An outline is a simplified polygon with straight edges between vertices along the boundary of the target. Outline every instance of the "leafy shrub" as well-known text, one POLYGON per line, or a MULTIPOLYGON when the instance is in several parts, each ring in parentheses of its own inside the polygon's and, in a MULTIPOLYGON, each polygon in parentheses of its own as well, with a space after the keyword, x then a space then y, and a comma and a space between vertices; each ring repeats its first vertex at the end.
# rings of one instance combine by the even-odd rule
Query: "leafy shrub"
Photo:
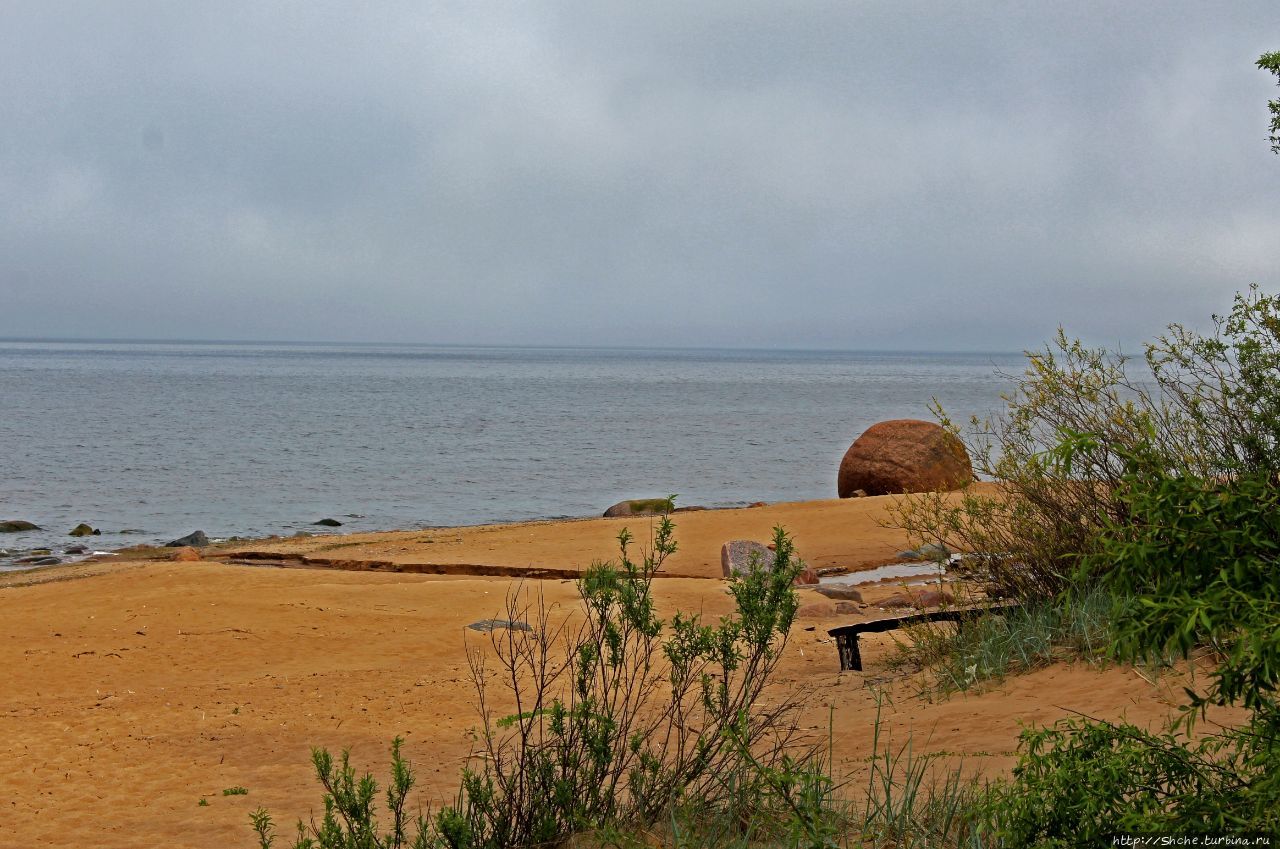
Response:
POLYGON ((1146 346, 1145 368, 1136 369, 1130 359, 1104 349, 1089 348, 1061 332, 1044 351, 1028 352, 1026 369, 1006 396, 1004 409, 985 419, 973 418, 963 434, 941 408, 934 408, 942 423, 963 438, 980 476, 996 482, 994 487, 970 487, 957 497, 933 492, 901 499, 892 522, 917 538, 975 554, 967 562, 993 594, 1027 601, 1054 597, 1082 581, 1091 583, 1111 567, 1099 554, 1104 529, 1127 522, 1129 508, 1119 494, 1131 455, 1143 451, 1156 455, 1169 473, 1211 480, 1280 467, 1280 297, 1261 295, 1256 288, 1236 296, 1230 315, 1215 318, 1214 330, 1205 336, 1176 325, 1146 346), (1085 561, 1094 572, 1079 571, 1085 561))
MULTIPOLYGON (((324 816, 319 824, 298 822, 294 849, 427 849, 435 844, 430 824, 421 814, 411 821, 406 811, 407 798, 416 781, 411 768, 401 754, 403 740, 398 737, 392 743, 391 778, 385 796, 386 806, 392 816, 390 832, 380 834, 375 808, 378 786, 376 780, 368 773, 358 778, 349 760, 349 752, 344 751, 337 762, 326 749, 312 749, 312 763, 317 779, 323 788, 324 816)), ((260 849, 271 849, 275 839, 274 824, 268 812, 261 807, 250 815, 251 824, 258 836, 260 849)))
MULTIPOLYGON (((1176 326, 1147 346, 1145 381, 1131 379, 1123 359, 1059 337, 1053 349, 1032 359, 1004 414, 974 425, 981 471, 1003 478, 997 495, 967 492, 956 503, 935 495, 912 500, 903 507, 900 524, 916 534, 981 553, 975 561, 994 593, 1021 597, 1031 610, 1048 611, 1096 591, 1115 599, 1108 653, 1122 661, 1161 661, 1206 647, 1214 666, 1202 691, 1189 690, 1184 715, 1159 732, 1084 718, 1025 732, 1013 779, 990 786, 973 810, 974 835, 1003 847, 1102 845, 1115 833, 1280 833, 1280 710, 1275 697, 1280 680, 1280 340, 1280 299, 1253 291, 1237 296, 1231 315, 1215 320, 1215 332, 1203 336, 1176 326), (1251 712, 1245 724, 1198 737, 1192 727, 1209 705, 1240 705, 1251 712)), ((965 654, 965 639, 951 638, 935 645, 940 668, 952 676, 984 666, 983 655, 965 654)), ((1045 649, 1044 629, 1019 627, 1006 623, 1024 655, 1045 649)), ((973 646, 993 651, 1001 625, 990 619, 973 646)))
POLYGON ((637 561, 631 557, 629 532, 620 533, 620 561, 593 566, 578 584, 586 619, 554 625, 545 603, 509 596, 507 618, 529 620, 533 629, 492 635, 492 649, 515 710, 509 717, 496 719, 488 691, 485 653, 469 653, 480 706, 484 765, 479 771, 465 770, 458 803, 441 811, 436 822, 449 847, 505 847, 548 843, 608 823, 652 823, 687 796, 710 806, 732 805, 743 786, 724 781, 727 776, 743 777, 750 762, 774 767, 795 741, 794 702, 784 698, 764 707, 758 699, 784 647, 797 605, 791 583, 801 567, 783 530, 776 529, 773 568, 757 562, 729 584, 738 612, 711 625, 681 612, 665 623, 655 613, 651 582, 676 547, 670 520, 660 519, 652 547, 637 561))
POLYGON ((1061 722, 1052 728, 1023 732, 1020 759, 1010 782, 992 785, 979 805, 982 827, 992 843, 1009 847, 1068 847, 1109 845, 1112 834, 1238 834, 1246 832, 1273 834, 1280 832, 1280 800, 1274 775, 1277 752, 1274 735, 1266 742, 1250 729, 1231 730, 1196 741, 1170 730, 1156 735, 1131 725, 1080 719, 1061 722))
POLYGON ((1106 558, 1105 586, 1127 602, 1117 612, 1112 652, 1125 661, 1190 655, 1197 646, 1211 647, 1216 663, 1204 692, 1189 690, 1185 716, 1157 735, 1126 725, 1079 719, 1023 735, 1023 754, 1011 783, 994 788, 985 811, 993 832, 1009 846, 1073 846, 1096 841, 1112 833, 1280 833, 1280 708, 1275 697, 1280 673, 1280 494, 1274 475, 1252 472, 1212 481, 1169 472, 1160 453, 1147 449, 1133 454, 1117 497, 1127 508, 1128 520, 1107 526, 1095 558, 1106 558), (1251 711, 1247 723, 1199 738, 1192 737, 1193 721, 1210 705, 1242 705, 1251 711))

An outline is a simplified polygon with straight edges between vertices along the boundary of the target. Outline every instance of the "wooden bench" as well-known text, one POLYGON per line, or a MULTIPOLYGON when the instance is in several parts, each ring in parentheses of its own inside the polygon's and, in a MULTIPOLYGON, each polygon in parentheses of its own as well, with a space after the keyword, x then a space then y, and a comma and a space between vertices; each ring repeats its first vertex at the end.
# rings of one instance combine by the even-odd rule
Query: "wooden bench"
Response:
POLYGON ((829 630, 828 634, 836 639, 841 671, 862 671, 862 661, 858 641, 860 634, 884 632, 919 623, 943 621, 955 622, 961 625, 988 613, 1002 615, 1010 608, 1020 606, 1016 604, 1002 604, 986 607, 950 608, 871 620, 843 626, 829 630))

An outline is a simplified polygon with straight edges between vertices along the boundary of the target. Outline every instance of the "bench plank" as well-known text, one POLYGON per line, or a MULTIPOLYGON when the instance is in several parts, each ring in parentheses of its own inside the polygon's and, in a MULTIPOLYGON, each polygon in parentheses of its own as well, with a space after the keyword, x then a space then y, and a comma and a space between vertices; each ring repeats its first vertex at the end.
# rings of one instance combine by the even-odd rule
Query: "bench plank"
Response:
POLYGON ((923 622, 944 621, 964 622, 988 613, 1003 615, 1009 608, 1020 606, 1014 603, 983 607, 949 608, 883 618, 841 626, 828 631, 829 636, 835 637, 839 655, 841 671, 859 671, 863 669, 858 639, 860 634, 884 632, 923 622))

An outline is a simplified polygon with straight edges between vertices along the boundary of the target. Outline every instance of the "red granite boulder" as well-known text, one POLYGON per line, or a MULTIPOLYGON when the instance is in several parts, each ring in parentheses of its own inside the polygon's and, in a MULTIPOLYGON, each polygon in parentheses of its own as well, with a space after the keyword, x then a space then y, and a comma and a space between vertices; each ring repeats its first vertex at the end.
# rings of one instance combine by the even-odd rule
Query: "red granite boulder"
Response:
POLYGON ((838 493, 841 498, 853 497, 860 489, 870 496, 958 489, 973 479, 971 460, 960 440, 937 424, 918 420, 890 420, 873 425, 852 444, 842 459, 838 476, 838 493))

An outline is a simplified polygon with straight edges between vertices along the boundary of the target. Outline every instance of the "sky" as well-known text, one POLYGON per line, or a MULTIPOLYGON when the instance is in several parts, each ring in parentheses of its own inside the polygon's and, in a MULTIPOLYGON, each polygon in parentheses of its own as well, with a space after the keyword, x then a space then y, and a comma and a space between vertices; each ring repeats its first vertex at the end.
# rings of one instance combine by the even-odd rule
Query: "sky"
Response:
POLYGON ((1259 54, 1280 49, 1280 2, 756 2, 381 1, 377 3, 0 0, 0 336, 396 342, 437 344, 590 345, 996 351, 1036 347, 1059 327, 1094 343, 1132 347, 1173 321, 1201 328, 1250 283, 1280 293, 1280 162, 1267 141, 1267 100, 1280 97, 1275 78, 1254 67, 1259 54))

